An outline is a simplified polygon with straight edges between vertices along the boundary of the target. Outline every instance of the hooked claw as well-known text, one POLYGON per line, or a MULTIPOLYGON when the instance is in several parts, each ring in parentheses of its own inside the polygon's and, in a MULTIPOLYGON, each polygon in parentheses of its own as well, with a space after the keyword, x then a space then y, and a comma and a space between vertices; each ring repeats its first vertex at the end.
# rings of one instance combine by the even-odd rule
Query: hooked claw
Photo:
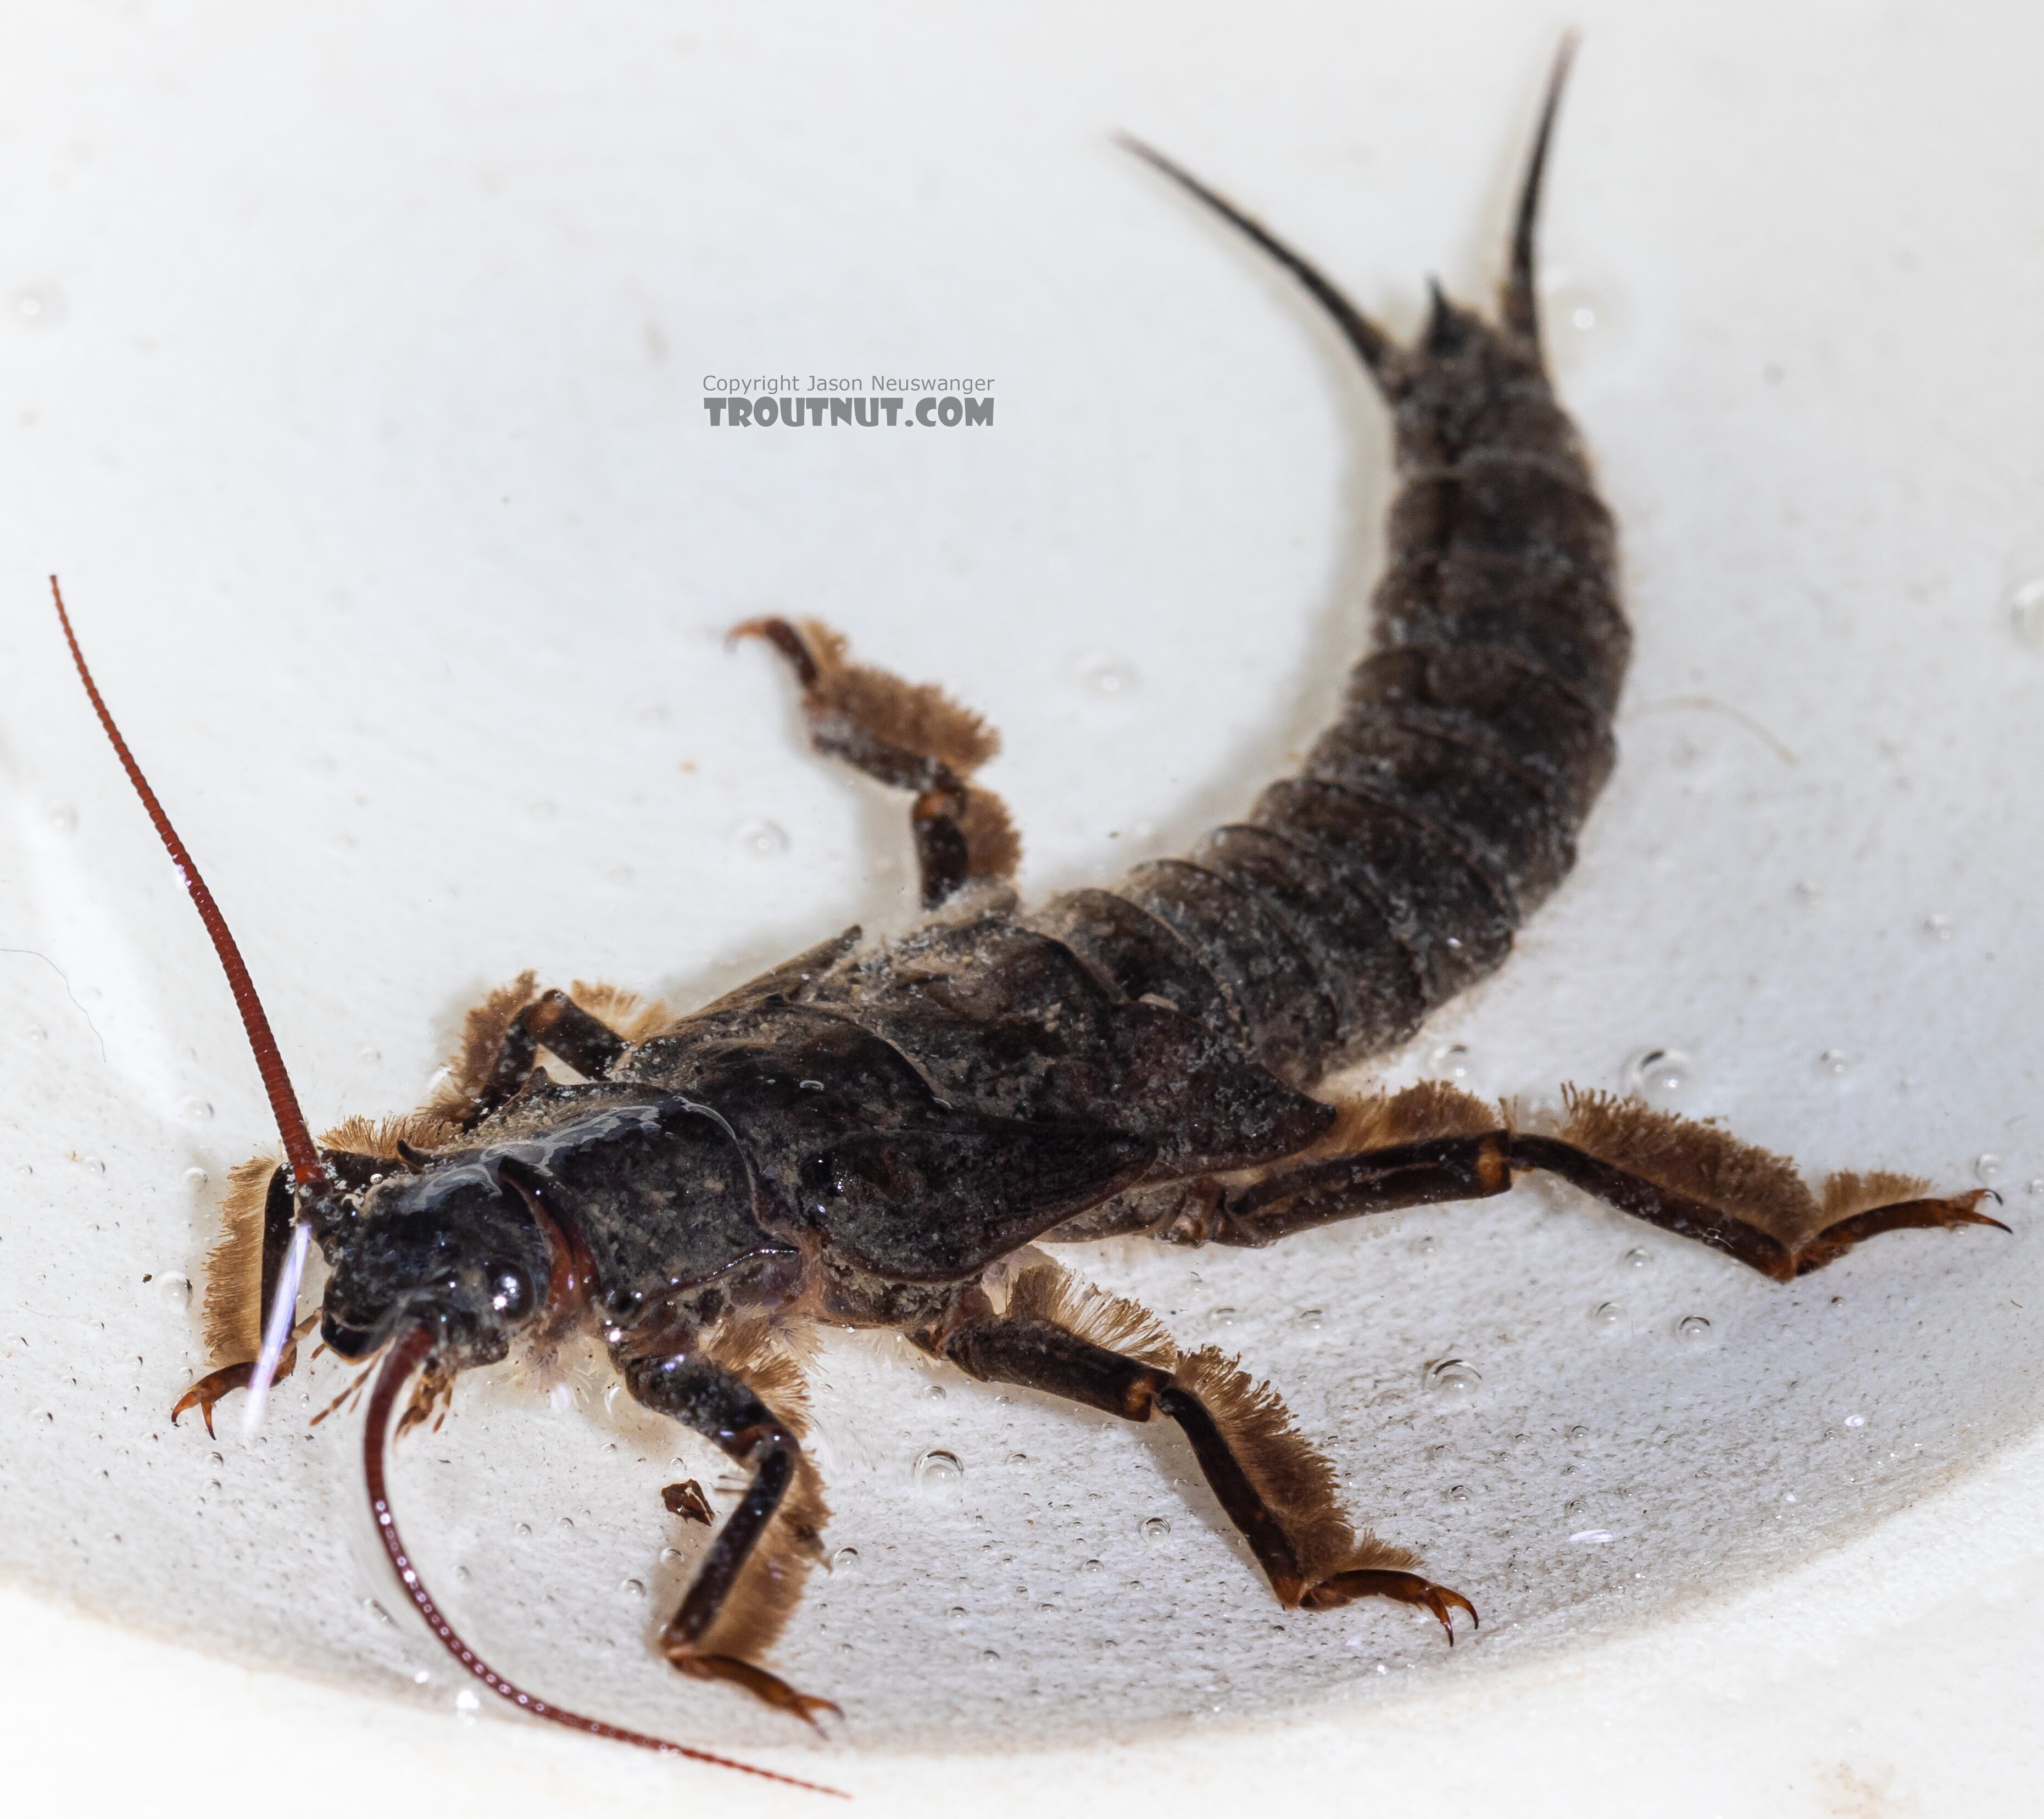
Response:
POLYGON ((1462 1595, 1408 1571, 1382 1569, 1364 1569, 1338 1573, 1307 1590, 1300 1601, 1308 1609, 1335 1609, 1364 1596, 1381 1596, 1429 1610, 1441 1624, 1451 1648, 1454 1641, 1451 1610, 1459 1608, 1470 1617, 1473 1627, 1480 1627, 1480 1619, 1474 1606, 1462 1595))
POLYGON ((843 1712, 833 1701, 801 1694, 772 1673, 754 1664, 732 1656, 695 1654, 683 1647, 671 1647, 667 1651, 668 1660, 682 1672, 696 1679, 726 1681, 745 1689, 766 1704, 801 1717, 820 1735, 826 1734, 816 1713, 827 1713, 842 1722, 843 1712))

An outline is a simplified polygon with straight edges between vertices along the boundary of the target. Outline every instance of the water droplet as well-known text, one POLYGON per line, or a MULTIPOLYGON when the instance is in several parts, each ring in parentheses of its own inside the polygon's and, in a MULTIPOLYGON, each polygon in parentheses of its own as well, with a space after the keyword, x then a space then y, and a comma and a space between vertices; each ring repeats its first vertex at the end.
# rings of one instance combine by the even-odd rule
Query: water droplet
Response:
POLYGON ((514 1534, 520 1537, 528 1537, 532 1533, 530 1523, 521 1522, 516 1525, 514 1534))
POLYGON ((1850 1058, 1846 1051, 1835 1048, 1827 1048, 1819 1053, 1815 1060, 1816 1070, 1820 1076, 1833 1078, 1841 1077, 1846 1074, 1850 1066, 1850 1058))
POLYGON ((1427 1385, 1436 1394, 1449 1399, 1464 1400, 1472 1397, 1482 1384, 1481 1375, 1472 1366, 1461 1359, 1449 1359, 1431 1364, 1427 1372, 1427 1385))
POLYGON ((670 1545, 662 1548, 658 1557, 661 1564, 672 1564, 681 1560, 685 1557, 682 1550, 670 1545))
POLYGON ((925 1399, 934 1401, 942 1401, 946 1399, 947 1391, 941 1383, 932 1382, 926 1386, 924 1392, 925 1399))
POLYGON ((198 1097, 186 1100, 181 1108, 181 1115, 187 1120, 193 1122, 204 1122, 211 1119, 213 1115, 213 1108, 210 1103, 198 1097))
POLYGON ((106 1171, 106 1165, 103 1161, 95 1157, 85 1156, 76 1158, 79 1165, 89 1172, 103 1175, 106 1171))
POLYGON ((1627 1067, 1627 1077, 1631 1090, 1650 1104, 1665 1109, 1687 1107, 1695 1097, 1696 1070, 1692 1059, 1681 1050, 1670 1048, 1651 1048, 1639 1053, 1627 1067))
POLYGON ((1439 1077, 1459 1084, 1470 1079, 1473 1065, 1472 1052, 1468 1046, 1460 1042, 1452 1042, 1437 1048, 1431 1058, 1432 1069, 1439 1077))
POLYGON ((1469 1499, 1470 1493, 1466 1485, 1451 1485, 1447 1491, 1447 1495, 1451 1501, 1465 1502, 1469 1499))
POLYGON ((1844 1425, 1846 1428, 1854 1429, 1865 1427, 1866 1418, 1862 1415, 1854 1414, 1845 1418, 1844 1425))
MULTIPOLYGON (((2044 1176, 2032 1178, 2027 1184, 2026 1191, 2031 1196, 2044 1197, 2044 1176)), ((24 1172, 29 1172, 24 1165, 24 1172)))
POLYGON ((1171 1533, 1171 1525, 1168 1518, 1160 1516, 1154 1516, 1143 1521, 1139 1526, 1139 1533, 1144 1540, 1155 1543, 1168 1537, 1171 1533))
POLYGON ((572 1531, 574 1526, 571 1518, 564 1515, 558 1519, 557 1526, 559 1530, 564 1533, 572 1531))
POLYGON ((1786 1504, 1795 1504, 1797 1501, 1796 1495, 1792 1493, 1784 1492, 1781 1501, 1786 1504))
POLYGON ((1579 1424, 1569 1427, 1564 1437, 1571 1443, 1580 1444, 1589 1438, 1589 1430, 1587 1426, 1579 1424))
POLYGON ((1923 931, 1930 938, 1942 942, 1950 942, 1954 937, 1954 920, 1948 914, 1937 913, 1925 917, 1923 925, 1923 931))
POLYGON ((1570 1544, 1588 1545, 1603 1545, 1610 1544, 1616 1538, 1612 1531, 1599 1529, 1589 1529, 1573 1533, 1567 1538, 1570 1544))
POLYGON ((379 1050, 373 1047, 365 1047, 360 1051, 359 1058, 363 1063, 373 1065, 380 1063, 382 1057, 379 1050))
POLYGON ((1804 880, 1797 881, 1794 887, 1795 892, 1799 900, 1806 905, 1812 905, 1822 899, 1822 886, 1814 881, 1804 880))
POLYGON ((628 887, 634 882, 636 875, 632 869, 624 865, 609 868, 605 873, 606 881, 616 887, 628 887))
POLYGON ((1973 1170, 1977 1180, 1984 1185, 1992 1185, 2000 1175, 2003 1165, 2001 1157, 1993 1153, 1983 1153, 1974 1160, 1973 1170))
POLYGON ((30 286, 16 290, 9 298, 8 315, 20 326, 33 329, 48 326, 56 319, 57 312, 54 300, 49 294, 30 286))
POLYGON ((195 1165, 186 1169, 183 1178, 187 1188, 195 1192, 204 1189, 209 1184, 209 1175, 205 1169, 195 1165))
POLYGON ((643 1598, 645 1595, 646 1588, 643 1582, 636 1578, 626 1578, 620 1583, 619 1591, 623 1595, 634 1598, 643 1598))
POLYGON ((2021 641, 2034 647, 2044 648, 2044 574, 2026 578, 2010 590, 2007 601, 2011 627, 2021 641))
POLYGON ((1420 1235, 1413 1243, 1412 1249, 1423 1257, 1431 1257, 1439 1249, 1439 1241, 1436 1237, 1431 1234, 1420 1235))
POLYGON ((757 859, 771 859, 787 853, 791 844, 788 835, 778 823, 764 818, 751 818, 740 823, 732 834, 733 844, 740 854, 757 859))
POLYGON ((1210 1323, 1219 1326, 1232 1326, 1236 1317, 1236 1309, 1231 1305, 1214 1308, 1210 1316, 1210 1323))
POLYGON ((463 1718, 472 1718, 480 1708, 480 1702, 477 1694, 470 1690, 464 1688, 457 1693, 454 1702, 458 1714, 463 1718))
POLYGON ((1139 677, 1133 666, 1120 656, 1102 650, 1089 650, 1072 658, 1067 670, 1073 683, 1088 695, 1110 700, 1123 698, 1133 693, 1139 685, 1139 677))
POLYGON ((925 1450, 916 1458, 912 1468, 912 1479, 917 1490, 925 1497, 940 1499, 955 1499, 962 1489, 963 1468, 955 1455, 947 1450, 935 1449, 925 1450))
POLYGON ((1324 1311, 1317 1307, 1302 1311, 1297 1316, 1298 1320, 1308 1329, 1316 1330, 1321 1327, 1324 1318, 1324 1311))
POLYGON ((60 804, 50 808, 48 817, 50 826, 57 831, 68 833, 75 831, 78 820, 77 811, 70 804, 60 804))
POLYGON ((1097 1575, 1104 1571, 1104 1562, 1098 1558, 1090 1558, 1082 1563, 1079 1571, 1084 1575, 1097 1575))
POLYGON ((382 1625, 389 1625, 392 1621, 389 1612, 374 1598, 366 1598, 362 1601, 364 1611, 372 1621, 382 1625))
POLYGON ((856 1571, 859 1564, 859 1554, 855 1548, 847 1546, 838 1549, 830 1556, 830 1570, 834 1573, 850 1573, 856 1571))
POLYGON ((1635 1246, 1627 1249, 1620 1261, 1627 1267, 1635 1270, 1646 1268, 1650 1261, 1650 1253, 1644 1248, 1635 1246))
POLYGON ((470 1570, 464 1565, 459 1565, 455 1570, 455 1577, 459 1583, 466 1583, 471 1580, 471 1575, 470 1570))
POLYGON ((1683 1318, 1677 1323, 1676 1332, 1680 1337, 1692 1341, 1699 1341, 1708 1338, 1712 1331, 1712 1324, 1708 1318, 1700 1314, 1692 1314, 1683 1318))
POLYGON ((954 1623, 961 1623, 967 1618, 967 1612, 963 1606, 952 1606, 947 1612, 947 1618, 954 1623))
POLYGON ((224 1467, 224 1456, 221 1453, 216 1451, 209 1454, 209 1463, 215 1467, 224 1467))
POLYGON ((1006 1458, 1005 1464, 1011 1468, 1025 1465, 1028 1462, 1027 1453, 1017 1450, 1009 1454, 1006 1458))
POLYGON ((25 1038, 32 1042, 40 1042, 48 1040, 48 1031, 40 1026, 32 1023, 25 1027, 23 1032, 25 1038))
POLYGON ((1622 1311, 1619 1304, 1614 1301, 1608 1301, 1599 1304, 1593 1311, 1591 1318, 1593 1323, 1601 1327, 1614 1327, 1620 1320, 1622 1311))
POLYGON ((34 1172, 33 1165, 26 1162, 21 1162, 17 1165, 17 1173, 21 1176, 25 1178, 32 1177, 34 1172))
POLYGON ((989 1648, 982 1651, 980 1658, 983 1663, 990 1664, 997 1663, 1001 1658, 997 1652, 989 1648))
POLYGON ((182 1307, 190 1305, 193 1293, 193 1286, 188 1277, 174 1272, 156 1276, 152 1285, 157 1295, 175 1307, 182 1307))
POLYGON ((528 804, 527 812, 531 818, 542 821, 552 819, 558 812, 557 804, 550 800, 540 799, 528 804))

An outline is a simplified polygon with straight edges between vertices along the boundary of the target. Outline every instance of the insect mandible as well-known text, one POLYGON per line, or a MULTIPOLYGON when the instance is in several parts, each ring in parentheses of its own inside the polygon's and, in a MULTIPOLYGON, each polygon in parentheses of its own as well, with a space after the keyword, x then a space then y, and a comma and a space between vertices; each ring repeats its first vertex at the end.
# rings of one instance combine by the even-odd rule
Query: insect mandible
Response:
POLYGON ((1628 654, 1612 520, 1545 371, 1534 297, 1534 224, 1567 52, 1550 81, 1522 189, 1495 323, 1436 296, 1420 340, 1403 348, 1261 226, 1154 152, 1132 149, 1270 253, 1327 309, 1393 409, 1400 480, 1370 652, 1305 766, 1192 854, 1025 911, 1010 889, 1020 845, 1001 803, 974 781, 996 745, 989 729, 939 693, 853 662, 828 629, 768 619, 740 626, 790 666, 816 749, 908 792, 928 922, 890 944, 846 932, 687 1016, 636 1010, 618 994, 514 984, 474 1011, 448 1091, 409 1117, 311 1136, 226 925, 117 732, 73 640, 80 674, 221 954, 275 1109, 287 1160, 241 1172, 209 1288, 211 1335, 231 1353, 178 1405, 203 1414, 236 1388, 260 1395, 296 1362, 298 1272, 315 1243, 331 1268, 318 1324, 328 1347, 376 1368, 364 1464, 382 1545, 417 1610, 468 1673, 536 1715, 620 1741, 701 1756, 540 1701, 494 1672, 456 1637, 403 1550, 384 1481, 387 1439, 443 1404, 458 1373, 594 1330, 634 1399, 709 1437, 750 1476, 659 1641, 670 1663, 813 1722, 830 1702, 788 1685, 764 1660, 797 1602, 828 1515, 802 1438, 798 1371, 779 1334, 805 1319, 890 1329, 974 1378, 1044 1390, 1132 1421, 1174 1422, 1284 1606, 1317 1611, 1380 1597, 1431 1611, 1448 1635, 1475 1605, 1343 1513, 1329 1466, 1272 1391, 1216 1349, 1182 1349, 1144 1309, 1074 1280, 1036 1245, 1116 1235, 1238 1246, 1394 1208, 1496 1195, 1536 1169, 1785 1282, 1889 1230, 1991 1224, 1975 1191, 1941 1197, 1893 1174, 1838 1174, 1813 1192, 1786 1161, 1639 1103, 1569 1092, 1555 1120, 1524 1122, 1443 1084, 1338 1103, 1312 1095, 1324 1076, 1398 1042, 1435 1007, 1503 962, 1516 927, 1570 869, 1575 835, 1612 765, 1612 721, 1628 654), (543 1053, 579 1077, 563 1083, 536 1065, 543 1053))

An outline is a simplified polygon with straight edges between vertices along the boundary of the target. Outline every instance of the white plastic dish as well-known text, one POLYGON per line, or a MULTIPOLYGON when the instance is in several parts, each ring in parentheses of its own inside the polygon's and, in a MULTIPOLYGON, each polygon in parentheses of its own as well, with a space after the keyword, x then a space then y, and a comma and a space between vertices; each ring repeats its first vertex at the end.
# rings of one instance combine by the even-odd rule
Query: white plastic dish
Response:
MULTIPOLYGON (((908 920, 900 805, 829 772, 801 747, 783 684, 732 620, 763 609, 819 614, 910 675, 941 678, 1005 732, 1027 885, 1105 880, 1240 809, 1325 717, 1358 647, 1389 491, 1382 416, 1333 340, 1281 280, 1115 151, 1140 131, 1261 213, 1397 328, 1437 272, 1485 297, 1545 59, 1562 21, 1541 11, 220 10, 198 17, 17 13, 0 139, 0 1254, 13 1438, 0 1477, 22 1756, 88 1792, 85 1810, 273 1786, 330 1760, 317 1811, 432 1792, 450 1811, 581 1811, 627 1799, 784 1797, 451 1709, 464 1687, 384 1598, 359 1512, 355 1429, 304 1420, 345 1381, 330 1360, 285 1389, 266 1433, 171 1429, 165 1410, 199 1368, 197 1277, 213 1183, 269 1138, 225 990, 175 879, 98 741, 37 592, 63 577, 104 686, 232 918, 318 1119, 415 1103, 478 989, 528 967, 697 998, 851 920, 908 920), (991 376, 984 429, 771 432, 710 427, 706 374, 991 376)), ((1358 1510, 1485 1612, 1481 1640, 1388 1609, 1288 1617, 1239 1556, 1170 1439, 992 1393, 910 1360, 890 1341, 834 1340, 821 1364, 818 1449, 855 1566, 818 1583, 778 1659, 843 1702, 833 1751, 730 1694, 679 1685, 645 1646, 683 1565, 653 1492, 678 1459, 708 1483, 714 1456, 649 1424, 480 1385, 399 1468, 408 1530, 475 1641, 516 1677, 579 1706, 819 1776, 913 1812, 1089 1793, 1133 1809, 1231 1810, 1271 1786, 1574 1812, 1946 1809, 2006 1799, 2034 1749, 2004 1684, 2037 1667, 2039 26, 2027 12, 1576 15, 1589 29, 1560 136, 1545 237, 1546 306, 1566 392, 1618 512, 1638 631, 1619 769, 1569 882, 1507 968, 1381 1071, 1458 1071, 1478 1091, 1625 1085, 1660 1050, 1676 1102, 1814 1172, 1882 1165, 2008 1195, 2014 1238, 1908 1235, 1792 1288, 1529 1185, 1506 1201, 1338 1229, 1266 1253, 1103 1247, 1072 1261, 1237 1346, 1330 1448, 1358 1510), (919 1495, 914 1461, 939 1446, 964 1463, 943 1499, 919 1495), (1481 1379, 1473 1397, 1425 1387, 1452 1356, 1481 1379)))

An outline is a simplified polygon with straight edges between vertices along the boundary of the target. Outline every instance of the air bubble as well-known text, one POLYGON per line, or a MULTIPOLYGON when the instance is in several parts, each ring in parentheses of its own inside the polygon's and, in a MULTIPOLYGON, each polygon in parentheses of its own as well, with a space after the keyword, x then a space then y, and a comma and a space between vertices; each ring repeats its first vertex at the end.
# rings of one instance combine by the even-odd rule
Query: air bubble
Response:
POLYGON ((831 1556, 829 1563, 830 1569, 833 1573, 847 1573, 855 1571, 859 1567, 860 1556, 856 1548, 847 1546, 839 1548, 831 1556))
POLYGON ((574 1526, 572 1518, 564 1515, 559 1518, 556 1525, 558 1529, 563 1533, 571 1532, 574 1526))
POLYGON ((1850 1058, 1845 1050, 1835 1048, 1827 1048, 1820 1052, 1815 1060, 1815 1069, 1820 1076, 1830 1078, 1842 1077, 1848 1073, 1850 1065, 1850 1058))
POLYGON ((40 1026, 32 1023, 25 1027, 23 1034, 27 1040, 37 1042, 46 1041, 48 1038, 48 1031, 40 1026))
POLYGON ((1621 1319, 1622 1310, 1620 1304, 1614 1301, 1608 1301, 1599 1304, 1593 1309, 1591 1316, 1593 1323, 1603 1327, 1615 1327, 1621 1319))
POLYGON ((662 1548, 658 1557, 660 1564, 670 1565, 680 1561, 685 1558, 682 1550, 670 1545, 662 1548))
MULTIPOLYGON (((2044 1197, 2044 1176, 2032 1178, 2027 1185, 2027 1193, 2034 1197, 2044 1197)), ((24 1172, 28 1172, 25 1165, 24 1172)))
POLYGON ((1580 1444, 1587 1440, 1589 1435, 1589 1429, 1585 1426, 1579 1424, 1570 1426, 1566 1432, 1565 1438, 1573 1444, 1580 1444))
POLYGON ((156 1276, 152 1285, 158 1295, 176 1308, 189 1306, 194 1292, 193 1285, 188 1278, 174 1271, 156 1276))
POLYGON ((1627 1268, 1639 1269, 1645 1268, 1650 1261, 1650 1253, 1644 1248, 1635 1246, 1627 1249, 1620 1261, 1627 1268))
POLYGON ((1008 1455, 1005 1462, 1010 1468, 1028 1464, 1028 1454, 1020 1451, 1014 1451, 1008 1455))
POLYGON ((521 1522, 516 1525, 513 1533, 519 1537, 529 1537, 532 1533, 530 1523, 521 1522))
POLYGON ((1318 1307, 1312 1307, 1301 1311, 1297 1317, 1299 1322, 1310 1330, 1317 1330, 1321 1327, 1324 1318, 1324 1311, 1318 1307))
POLYGON ((1427 1385, 1436 1394, 1447 1399, 1460 1400, 1472 1397, 1482 1384, 1480 1372, 1461 1359, 1448 1359, 1432 1364, 1427 1372, 1427 1385))
POLYGON ((627 1578, 621 1582, 618 1588, 621 1595, 632 1598, 643 1598, 646 1595, 646 1589, 643 1582, 636 1578, 627 1578))
POLYGON ((1144 1540, 1155 1543, 1168 1538, 1171 1533, 1171 1524, 1168 1518, 1160 1516, 1153 1516, 1144 1520, 1139 1524, 1139 1533, 1144 1540))
POLYGON ((1438 1048, 1432 1055, 1431 1065, 1439 1077, 1459 1084, 1466 1082, 1470 1076, 1473 1065, 1472 1053, 1467 1044, 1454 1042, 1438 1048))
POLYGON ((360 1051, 359 1059, 363 1064, 373 1065, 381 1062, 382 1057, 380 1050, 373 1047, 365 1047, 360 1051))
POLYGON ((1231 1326, 1235 1322, 1238 1311, 1232 1306, 1224 1306, 1213 1309, 1209 1317, 1211 1323, 1218 1326, 1231 1326))
POLYGON ((2010 590, 2007 603, 2011 627, 2019 640, 2034 647, 2044 649, 2044 574, 2026 578, 2010 590))
POLYGON ((181 1109, 181 1115, 190 1122, 205 1122, 211 1119, 214 1114, 214 1109, 211 1103, 202 1099, 194 1098, 185 1101, 181 1109))
POLYGON ((980 1658, 983 1664, 997 1664, 1001 1658, 997 1651, 989 1648, 982 1651, 980 1658))
POLYGON ((1666 1110, 1686 1107, 1695 1098, 1696 1065, 1685 1052, 1672 1048, 1651 1048, 1639 1053, 1626 1070, 1630 1089, 1650 1104, 1666 1110))
POLYGON ((942 1401, 947 1399, 947 1392, 943 1385, 936 1382, 930 1382, 925 1387, 924 1396, 927 1400, 942 1401))
POLYGON ((1949 915, 1937 913, 1925 917, 1923 925, 1923 931, 1929 938, 1942 942, 1950 942, 1954 937, 1954 920, 1949 915))
POLYGON ((917 1490, 925 1497, 937 1499, 955 1499, 961 1491, 963 1468, 956 1456, 946 1449, 934 1449, 925 1450, 916 1460, 912 1468, 912 1479, 917 1490))
POLYGON ((1865 1425, 1867 1418, 1859 1414, 1854 1414, 1845 1418, 1843 1425, 1849 1429, 1863 1428, 1865 1425))
POLYGON ((790 836, 776 822, 763 818, 751 818, 739 824, 732 835, 734 846, 743 855, 757 859, 770 859, 785 854, 790 847, 790 836))
POLYGON ((1080 653, 1070 662, 1068 672, 1072 682, 1087 695, 1108 700, 1120 699, 1133 693, 1139 686, 1139 677, 1134 666, 1121 656, 1105 650, 1093 650, 1080 653))
POLYGON ((1097 1575, 1104 1571, 1104 1562, 1097 1558, 1090 1558, 1082 1563, 1079 1571, 1085 1575, 1097 1575))
POLYGON ((1677 1323, 1675 1331, 1679 1337, 1693 1342, 1707 1339, 1712 1333, 1712 1322, 1701 1314, 1692 1314, 1683 1318, 1677 1323))
POLYGON ((1591 1529, 1577 1532, 1568 1536, 1570 1544, 1585 1545, 1608 1545, 1616 1538, 1613 1532, 1600 1529, 1591 1529))
POLYGON ((1466 1502, 1469 1499, 1470 1493, 1466 1486, 1458 1484, 1450 1486, 1447 1494, 1450 1499, 1458 1502, 1466 1502))
POLYGON ((1984 1185, 1992 1186, 2002 1173, 2003 1160, 1997 1153, 1983 1153, 1974 1160, 1973 1170, 1976 1179, 1984 1185))
POLYGON ((82 1156, 76 1158, 78 1164, 89 1172, 103 1175, 106 1171, 106 1165, 102 1159, 90 1156, 82 1156))

